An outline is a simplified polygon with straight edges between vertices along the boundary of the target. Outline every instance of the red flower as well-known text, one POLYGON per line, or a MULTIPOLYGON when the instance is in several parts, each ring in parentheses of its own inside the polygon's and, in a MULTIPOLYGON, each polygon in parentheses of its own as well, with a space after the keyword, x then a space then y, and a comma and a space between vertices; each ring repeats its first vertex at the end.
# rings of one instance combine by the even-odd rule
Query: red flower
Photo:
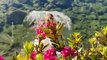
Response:
POLYGON ((44 60, 57 60, 56 51, 54 48, 50 48, 52 49, 47 50, 44 55, 44 60))
POLYGON ((62 56, 66 58, 66 57, 71 55, 72 56, 76 56, 76 51, 72 49, 69 47, 64 47, 64 48, 61 52, 62 56))
POLYGON ((46 36, 45 32, 43 32, 39 34, 44 38, 46 38, 46 36))
POLYGON ((46 35, 44 31, 39 28, 35 29, 35 31, 36 33, 44 38, 46 37, 46 35))
POLYGON ((37 52, 33 51, 30 56, 31 59, 34 60, 35 60, 36 54, 36 53, 37 52))
POLYGON ((49 21, 48 23, 44 23, 44 27, 49 27, 50 25, 49 21))
POLYGON ((46 60, 57 60, 57 56, 50 56, 50 57, 43 59, 46 60))
POLYGON ((43 24, 43 26, 51 29, 56 28, 57 23, 53 21, 52 22, 48 22, 43 24))
POLYGON ((0 55, 0 60, 4 60, 4 57, 0 55))
POLYGON ((39 34, 43 31, 42 30, 38 28, 34 30, 36 31, 35 32, 38 34, 39 34))

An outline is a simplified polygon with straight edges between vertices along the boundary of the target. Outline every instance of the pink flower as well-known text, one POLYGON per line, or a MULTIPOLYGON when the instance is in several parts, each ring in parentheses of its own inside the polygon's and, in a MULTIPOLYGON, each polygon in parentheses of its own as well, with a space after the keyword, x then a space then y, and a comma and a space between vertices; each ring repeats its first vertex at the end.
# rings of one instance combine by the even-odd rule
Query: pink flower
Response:
POLYGON ((46 22, 43 21, 39 22, 36 26, 35 33, 41 36, 41 37, 46 38, 46 34, 45 31, 42 30, 42 28, 47 28, 52 30, 52 34, 54 32, 57 24, 55 21, 50 21, 46 22))
POLYGON ((50 23, 46 23, 45 22, 44 27, 49 27, 50 25, 50 23))
POLYGON ((36 53, 37 52, 33 51, 30 56, 31 59, 34 60, 35 60, 36 54, 36 53))
POLYGON ((65 57, 69 56, 70 54, 70 52, 68 50, 64 49, 61 51, 62 56, 65 57))
POLYGON ((50 24, 52 30, 53 27, 54 28, 56 28, 57 23, 55 21, 51 22, 51 26, 50 24))
POLYGON ((46 60, 57 60, 57 56, 50 56, 50 57, 43 59, 46 60))
POLYGON ((44 55, 44 60, 57 60, 56 51, 54 48, 50 48, 52 49, 47 50, 44 55))
POLYGON ((0 60, 4 60, 4 57, 0 55, 0 60))
POLYGON ((39 28, 35 29, 35 31, 36 33, 44 38, 46 38, 46 35, 44 31, 39 28))
POLYGON ((72 48, 70 52, 71 56, 76 56, 77 54, 75 50, 73 49, 72 48))
POLYGON ((43 32, 39 34, 44 38, 46 38, 46 36, 45 32, 43 32))
POLYGON ((35 29, 35 32, 38 34, 43 33, 43 29, 42 31, 40 28, 36 28, 38 29, 35 29))
POLYGON ((40 28, 43 27, 43 23, 45 22, 41 21, 36 25, 36 28, 40 28))
POLYGON ((64 48, 61 52, 62 56, 66 58, 66 57, 71 55, 72 56, 76 56, 76 51, 72 49, 69 47, 64 47, 64 48))
POLYGON ((52 22, 48 22, 43 24, 43 26, 51 29, 56 28, 57 23, 53 21, 52 22))

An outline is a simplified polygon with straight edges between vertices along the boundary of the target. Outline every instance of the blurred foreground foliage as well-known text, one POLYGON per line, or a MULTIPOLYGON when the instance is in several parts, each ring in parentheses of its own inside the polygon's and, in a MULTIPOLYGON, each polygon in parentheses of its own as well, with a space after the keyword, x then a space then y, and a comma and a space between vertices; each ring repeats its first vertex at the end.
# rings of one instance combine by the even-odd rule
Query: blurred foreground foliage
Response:
MULTIPOLYGON (((55 56, 58 58, 52 60, 57 60, 57 59, 60 60, 106 60, 107 58, 107 26, 103 28, 99 31, 96 31, 92 37, 87 41, 88 45, 87 46, 89 47, 84 46, 86 45, 82 43, 84 43, 83 36, 78 32, 74 32, 73 35, 72 33, 68 39, 69 43, 67 45, 67 46, 66 45, 63 44, 64 43, 64 40, 61 46, 65 46, 68 50, 64 50, 67 51, 63 53, 65 54, 64 57, 62 51, 60 52, 60 49, 57 48, 58 46, 53 47, 55 48, 55 49, 54 53, 53 50, 51 51, 52 48, 48 50, 50 50, 50 53, 47 49, 47 51, 43 52, 39 52, 39 54, 36 49, 36 52, 34 48, 38 45, 34 46, 32 42, 28 42, 28 41, 24 43, 23 48, 23 54, 22 52, 18 53, 18 54, 16 57, 15 55, 13 60, 30 60, 28 59, 33 60, 45 60, 45 53, 48 51, 49 53, 50 54, 55 53, 55 56), (68 45, 69 47, 70 45, 70 49, 71 48, 73 49, 72 54, 75 50, 76 51, 76 55, 72 56, 74 55, 69 55, 69 53, 66 53, 70 51, 71 50, 68 48, 67 48, 68 45), (58 56, 56 52, 59 52, 60 54, 58 56), (33 51, 33 56, 32 54, 33 51), (57 57, 60 56, 62 57, 57 57), (33 57, 34 59, 31 58, 33 57)), ((52 59, 48 58, 48 60, 50 60, 52 59)), ((48 57, 50 56, 48 55, 47 53, 48 57)), ((64 48, 61 49, 63 50, 64 48)), ((58 44, 57 42, 56 44, 58 44)), ((62 47, 58 47, 60 48, 62 47)))

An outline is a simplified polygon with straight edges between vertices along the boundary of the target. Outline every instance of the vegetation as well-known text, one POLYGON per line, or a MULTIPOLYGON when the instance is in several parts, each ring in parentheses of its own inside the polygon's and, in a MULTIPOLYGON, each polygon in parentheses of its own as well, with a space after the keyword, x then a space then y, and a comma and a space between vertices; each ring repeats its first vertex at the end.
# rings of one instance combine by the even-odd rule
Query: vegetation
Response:
MULTIPOLYGON (((10 56, 14 54, 13 50, 14 51, 19 51, 19 48, 21 48, 23 43, 23 41, 28 40, 33 40, 35 35, 33 30, 28 27, 27 28, 24 24, 23 26, 23 20, 26 15, 31 11, 33 10, 37 10, 42 11, 40 10, 55 11, 59 11, 64 13, 69 16, 72 20, 72 29, 71 33, 74 32, 78 32, 78 31, 82 34, 83 38, 83 40, 87 41, 89 37, 91 37, 94 33, 94 31, 98 31, 104 26, 106 26, 107 22, 107 0, 7 0, 1 0, 0 5, 0 54, 3 54, 5 56, 10 56), (11 54, 7 54, 10 53, 11 51, 11 54)), ((83 44, 87 44, 89 43, 85 43, 83 44)))
POLYGON ((90 38, 89 39, 87 42, 89 43, 88 47, 85 46, 83 38, 80 33, 76 32, 74 32, 74 33, 70 35, 70 37, 66 39, 62 37, 66 37, 61 33, 63 27, 63 23, 59 24, 54 23, 54 19, 53 21, 52 19, 53 22, 50 22, 50 19, 48 22, 44 22, 48 20, 45 20, 41 25, 38 23, 36 28, 35 29, 36 35, 37 33, 36 38, 33 43, 29 41, 30 42, 26 41, 23 46, 23 50, 19 53, 17 54, 19 55, 14 56, 14 60, 106 60, 107 58, 107 26, 103 28, 99 31, 96 31, 94 35, 90 38), (64 44, 66 43, 66 40, 68 40, 68 44, 64 44), (46 41, 48 42, 45 42, 46 41))

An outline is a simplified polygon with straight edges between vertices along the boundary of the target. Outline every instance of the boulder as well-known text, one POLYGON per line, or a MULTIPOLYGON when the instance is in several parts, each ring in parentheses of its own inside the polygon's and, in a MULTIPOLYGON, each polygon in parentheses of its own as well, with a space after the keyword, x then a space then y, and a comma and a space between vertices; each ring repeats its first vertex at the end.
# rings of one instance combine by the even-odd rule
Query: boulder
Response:
POLYGON ((66 23, 65 24, 65 27, 67 27, 69 31, 71 29, 71 25, 72 25, 71 19, 66 15, 60 12, 56 11, 32 11, 25 17, 24 22, 25 23, 27 23, 27 25, 31 25, 33 26, 37 24, 40 20, 44 20, 44 17, 48 14, 52 14, 54 18, 55 21, 63 23, 62 22, 66 23), (33 24, 34 25, 32 25, 32 24, 33 24))

